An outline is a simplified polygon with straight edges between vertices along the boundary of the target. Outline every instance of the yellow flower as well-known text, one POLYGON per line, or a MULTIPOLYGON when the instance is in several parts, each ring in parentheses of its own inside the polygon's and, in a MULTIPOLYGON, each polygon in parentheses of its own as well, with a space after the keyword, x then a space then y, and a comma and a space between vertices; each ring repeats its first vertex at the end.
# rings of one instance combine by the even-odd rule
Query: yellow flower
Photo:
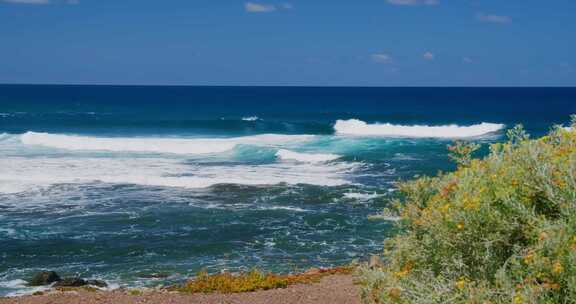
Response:
POLYGON ((558 274, 563 272, 563 268, 560 262, 556 262, 553 266, 553 272, 558 274))
POLYGON ((458 280, 455 284, 457 288, 461 290, 465 288, 466 282, 465 278, 460 278, 462 279, 458 280))
POLYGON ((464 209, 468 209, 477 210, 479 205, 479 199, 477 198, 473 198, 471 199, 465 199, 464 202, 464 209))
POLYGON ((464 224, 462 221, 457 224, 457 228, 460 230, 464 229, 464 224))
POLYGON ((410 271, 402 270, 400 271, 398 271, 394 273, 395 276, 399 278, 402 278, 406 276, 409 272, 410 271))
POLYGON ((527 254, 524 258, 525 259, 523 259, 526 264, 530 264, 532 263, 534 259, 534 255, 533 252, 531 252, 527 254))
POLYGON ((411 262, 408 262, 402 269, 402 270, 395 272, 394 275, 399 278, 405 277, 405 276, 409 274, 413 267, 411 262))
POLYGON ((523 303, 523 299, 521 295, 516 295, 515 297, 514 295, 513 302, 515 304, 521 304, 523 303))
POLYGON ((444 205, 440 207, 440 211, 444 213, 448 212, 448 211, 450 208, 450 204, 444 204, 444 205))

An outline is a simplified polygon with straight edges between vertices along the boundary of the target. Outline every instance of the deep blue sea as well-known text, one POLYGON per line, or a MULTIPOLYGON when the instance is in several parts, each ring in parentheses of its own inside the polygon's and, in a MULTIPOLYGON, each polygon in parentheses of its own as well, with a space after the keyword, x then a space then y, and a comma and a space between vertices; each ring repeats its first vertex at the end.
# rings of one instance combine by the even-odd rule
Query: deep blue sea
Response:
POLYGON ((394 221, 368 221, 368 216, 382 210, 396 194, 395 183, 410 177, 454 169, 446 155, 446 145, 458 138, 486 144, 505 139, 505 130, 521 122, 534 137, 544 134, 554 124, 569 124, 569 115, 576 112, 576 88, 358 88, 53 86, 0 85, 0 296, 34 291, 25 287, 23 279, 40 270, 55 270, 63 275, 106 280, 114 286, 149 286, 178 282, 204 268, 211 272, 257 268, 285 273, 310 267, 341 265, 379 251, 385 238, 394 233, 394 221))

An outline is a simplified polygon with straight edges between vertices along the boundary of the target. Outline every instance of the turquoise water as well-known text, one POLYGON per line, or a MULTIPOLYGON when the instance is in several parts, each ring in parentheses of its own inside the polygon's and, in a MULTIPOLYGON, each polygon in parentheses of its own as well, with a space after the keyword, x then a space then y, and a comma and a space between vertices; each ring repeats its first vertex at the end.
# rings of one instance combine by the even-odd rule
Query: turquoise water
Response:
POLYGON ((340 265, 379 251, 385 238, 393 233, 393 222, 369 222, 366 216, 379 212, 395 194, 395 181, 454 168, 447 160, 445 148, 455 137, 485 143, 503 140, 506 129, 520 122, 534 135, 544 134, 552 124, 567 124, 571 113, 576 113, 576 89, 386 88, 283 88, 51 86, 0 86, 0 295, 30 292, 20 280, 43 268, 70 275, 102 279, 116 286, 148 286, 180 281, 204 268, 212 272, 257 267, 265 270, 287 272, 309 267, 340 265), (149 278, 155 274, 166 274, 166 278, 149 278))

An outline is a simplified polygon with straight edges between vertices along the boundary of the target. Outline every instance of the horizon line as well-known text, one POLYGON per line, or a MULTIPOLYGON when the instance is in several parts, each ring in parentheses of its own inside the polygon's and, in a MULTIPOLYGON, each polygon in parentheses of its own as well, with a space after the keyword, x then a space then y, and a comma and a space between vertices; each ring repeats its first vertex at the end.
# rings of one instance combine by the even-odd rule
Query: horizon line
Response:
POLYGON ((66 83, 62 84, 54 83, 0 83, 0 86, 67 86, 106 87, 104 86, 112 87, 197 87, 232 88, 576 88, 576 85, 572 86, 564 86, 560 85, 556 86, 541 85, 516 85, 508 86, 504 85, 486 86, 475 85, 469 86, 460 85, 450 86, 416 86, 408 85, 388 86, 366 85, 265 85, 211 85, 189 84, 118 84, 96 83, 91 84, 73 83, 66 83))

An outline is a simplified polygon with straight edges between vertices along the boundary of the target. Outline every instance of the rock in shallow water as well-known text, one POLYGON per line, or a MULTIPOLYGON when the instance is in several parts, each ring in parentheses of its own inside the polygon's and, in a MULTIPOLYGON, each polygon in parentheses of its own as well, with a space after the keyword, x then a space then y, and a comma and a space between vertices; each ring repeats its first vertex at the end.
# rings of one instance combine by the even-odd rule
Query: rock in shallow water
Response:
POLYGON ((103 288, 108 286, 108 284, 106 282, 98 280, 88 280, 85 282, 89 285, 103 288))
POLYGON ((87 281, 84 280, 80 278, 64 278, 64 279, 57 282, 53 287, 79 287, 83 286, 88 285, 87 281))
POLYGON ((60 277, 56 272, 52 271, 43 271, 37 273, 28 281, 28 285, 31 286, 39 286, 48 285, 54 282, 62 281, 60 277))
POLYGON ((89 285, 97 287, 106 287, 108 286, 106 282, 98 280, 85 280, 81 278, 65 278, 62 280, 57 282, 53 287, 80 287, 89 285))

